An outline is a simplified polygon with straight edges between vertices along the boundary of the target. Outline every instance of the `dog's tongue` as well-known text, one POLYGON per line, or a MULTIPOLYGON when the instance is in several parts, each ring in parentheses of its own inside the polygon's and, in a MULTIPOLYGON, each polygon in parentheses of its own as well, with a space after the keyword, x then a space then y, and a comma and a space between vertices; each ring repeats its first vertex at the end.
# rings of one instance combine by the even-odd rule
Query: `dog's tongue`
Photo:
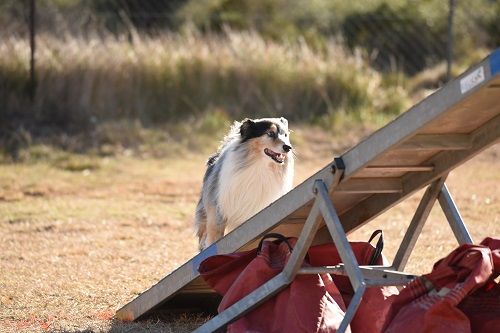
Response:
POLYGON ((266 148, 265 151, 266 154, 270 156, 277 161, 281 163, 283 163, 285 158, 285 155, 280 153, 277 153, 273 151, 270 149, 266 148))

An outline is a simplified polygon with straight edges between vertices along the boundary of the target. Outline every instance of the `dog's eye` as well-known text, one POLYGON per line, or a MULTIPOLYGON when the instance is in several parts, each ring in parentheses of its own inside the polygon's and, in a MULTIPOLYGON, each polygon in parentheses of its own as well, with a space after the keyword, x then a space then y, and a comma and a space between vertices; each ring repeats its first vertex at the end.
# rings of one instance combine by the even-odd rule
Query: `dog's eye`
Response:
POLYGON ((272 138, 275 138, 276 137, 276 133, 272 131, 271 131, 267 133, 268 136, 272 138))

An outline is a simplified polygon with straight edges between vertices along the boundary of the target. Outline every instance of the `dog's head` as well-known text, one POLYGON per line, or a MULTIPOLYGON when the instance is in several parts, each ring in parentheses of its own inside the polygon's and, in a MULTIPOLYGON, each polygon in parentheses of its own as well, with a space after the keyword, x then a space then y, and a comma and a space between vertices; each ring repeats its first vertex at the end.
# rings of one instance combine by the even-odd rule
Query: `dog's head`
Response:
POLYGON ((290 132, 288 128, 288 121, 284 117, 279 118, 245 119, 241 124, 239 131, 241 138, 241 143, 248 143, 251 152, 257 157, 267 158, 278 164, 286 164, 292 157, 292 146, 290 142, 290 132))

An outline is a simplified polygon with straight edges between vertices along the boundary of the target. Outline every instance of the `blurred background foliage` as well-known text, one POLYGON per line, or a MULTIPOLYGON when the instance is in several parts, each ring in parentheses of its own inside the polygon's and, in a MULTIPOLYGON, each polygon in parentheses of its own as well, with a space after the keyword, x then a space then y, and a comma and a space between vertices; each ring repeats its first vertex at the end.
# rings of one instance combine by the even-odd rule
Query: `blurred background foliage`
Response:
MULTIPOLYGON (((107 131, 128 131, 132 128, 162 128, 179 140, 189 128, 212 135, 234 119, 278 115, 336 130, 350 122, 383 123, 406 109, 443 84, 446 79, 449 1, 438 0, 191 0, 36 0, 36 90, 33 95, 30 83, 29 34, 30 0, 1 0, 0 5, 0 139, 4 152, 11 153, 34 140, 78 136, 78 149, 99 145, 115 136, 124 141, 123 135, 102 135, 107 131), (121 124, 128 121, 134 125, 110 126, 110 122, 121 124)), ((500 44, 500 1, 486 0, 465 1, 455 0, 453 29, 454 51, 452 75, 456 75, 500 44)))

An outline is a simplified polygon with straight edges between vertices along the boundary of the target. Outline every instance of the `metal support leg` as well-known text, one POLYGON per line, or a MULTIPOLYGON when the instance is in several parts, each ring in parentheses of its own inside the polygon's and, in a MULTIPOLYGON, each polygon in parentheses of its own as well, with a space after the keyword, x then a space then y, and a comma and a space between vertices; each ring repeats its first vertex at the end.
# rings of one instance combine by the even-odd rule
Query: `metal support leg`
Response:
POLYGON ((448 190, 448 189, 445 183, 442 187, 438 197, 439 202, 442 209, 459 244, 472 244, 473 241, 468 231, 451 195, 448 190))
POLYGON ((471 237, 449 192, 445 183, 446 175, 433 183, 428 187, 419 205, 404 237, 392 264, 391 268, 398 271, 403 270, 414 247, 429 214, 437 198, 455 236, 460 244, 469 243, 473 242, 471 237))
POLYGON ((282 272, 287 279, 287 282, 290 283, 294 280, 296 274, 302 264, 306 254, 313 240, 321 221, 321 217, 317 201, 317 199, 314 204, 308 217, 309 222, 306 222, 302 231, 296 243, 288 261, 284 268, 282 272))
POLYGON ((403 271, 405 266, 427 219, 445 181, 446 176, 439 179, 430 185, 425 192, 415 213, 404 237, 395 256, 391 268, 398 271, 403 271))
POLYGON ((353 297, 347 309, 344 317, 337 331, 341 333, 345 332, 355 313, 360 303, 366 287, 364 279, 352 249, 348 241, 340 220, 330 199, 327 188, 323 182, 316 181, 317 199, 323 217, 344 265, 346 272, 353 287, 354 293, 353 297))
MULTIPOLYGON (((301 267, 306 254, 313 240, 321 221, 321 217, 320 213, 324 213, 321 207, 321 200, 318 200, 320 196, 318 190, 318 186, 322 186, 321 188, 325 191, 329 201, 331 202, 328 196, 328 187, 323 180, 316 180, 314 184, 314 188, 312 189, 316 195, 316 198, 308 218, 314 213, 315 222, 308 226, 307 221, 295 245, 294 249, 286 266, 284 267, 283 272, 289 279, 290 283, 292 282, 300 268, 301 267)), ((332 170, 334 176, 331 187, 338 185, 342 177, 345 167, 342 160, 336 158, 332 170)))

